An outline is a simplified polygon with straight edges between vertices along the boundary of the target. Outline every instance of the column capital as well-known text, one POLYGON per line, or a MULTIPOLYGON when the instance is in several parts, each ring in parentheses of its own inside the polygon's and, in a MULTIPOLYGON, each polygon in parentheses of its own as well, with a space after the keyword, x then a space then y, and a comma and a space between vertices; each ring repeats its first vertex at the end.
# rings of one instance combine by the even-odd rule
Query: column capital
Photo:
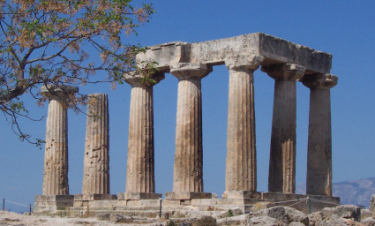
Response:
POLYGON ((268 75, 276 80, 280 80, 295 81, 299 79, 303 76, 306 69, 303 67, 299 65, 295 64, 277 64, 275 65, 266 65, 261 67, 262 71, 267 73, 268 75))
POLYGON ((263 62, 264 58, 263 56, 257 55, 236 55, 232 56, 229 56, 225 58, 225 63, 226 67, 230 70, 235 69, 233 70, 240 69, 246 69, 253 70, 253 71, 258 69, 259 65, 263 62))
POLYGON ((146 76, 141 73, 134 72, 125 73, 123 77, 125 82, 126 82, 133 87, 145 87, 143 88, 151 87, 155 85, 165 78, 165 76, 163 72, 157 72, 151 75, 147 78, 146 77, 148 76, 146 76))
POLYGON ((170 73, 176 77, 180 80, 196 78, 194 79, 200 79, 206 76, 212 71, 212 67, 207 66, 206 64, 198 63, 176 63, 178 64, 171 65, 170 68, 170 73))
POLYGON ((307 75, 303 76, 300 80, 305 86, 311 89, 330 89, 337 85, 338 79, 338 77, 334 75, 330 74, 315 74, 311 75, 307 75))
POLYGON ((42 95, 50 99, 54 99, 57 98, 59 99, 64 100, 70 95, 78 92, 79 90, 79 88, 74 86, 60 85, 52 84, 47 84, 49 85, 44 85, 41 87, 41 91, 42 95))

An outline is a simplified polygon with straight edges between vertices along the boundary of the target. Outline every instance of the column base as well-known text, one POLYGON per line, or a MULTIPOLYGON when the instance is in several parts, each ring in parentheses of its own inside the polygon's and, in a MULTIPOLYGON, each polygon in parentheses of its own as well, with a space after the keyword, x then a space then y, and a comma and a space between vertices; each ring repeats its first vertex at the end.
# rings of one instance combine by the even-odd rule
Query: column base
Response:
POLYGON ((74 197, 74 201, 84 201, 101 200, 115 200, 117 199, 117 195, 105 194, 75 194, 74 197))
POLYGON ((73 207, 74 201, 74 196, 72 195, 36 195, 35 198, 35 203, 33 212, 42 212, 46 211, 48 212, 58 210, 67 210, 71 207, 73 207))
POLYGON ((261 197, 261 193, 254 191, 224 191, 223 195, 221 196, 225 199, 256 199, 261 197))
POLYGON ((154 193, 144 193, 130 192, 126 192, 124 193, 118 193, 118 200, 132 200, 149 199, 158 199, 162 197, 162 194, 154 193))
POLYGON ((166 192, 165 194, 166 200, 184 200, 201 199, 208 199, 212 198, 212 193, 196 192, 166 192))

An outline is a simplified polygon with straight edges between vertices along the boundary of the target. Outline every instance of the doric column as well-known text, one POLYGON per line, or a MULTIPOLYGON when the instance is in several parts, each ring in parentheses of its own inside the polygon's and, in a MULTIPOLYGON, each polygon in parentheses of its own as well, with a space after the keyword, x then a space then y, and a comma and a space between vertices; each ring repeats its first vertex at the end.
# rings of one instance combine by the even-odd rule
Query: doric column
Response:
MULTIPOLYGON (((125 81, 132 86, 131 93, 129 128, 128 147, 127 169, 126 188, 125 199, 152 199, 161 197, 161 195, 155 193, 154 162, 154 148, 153 103, 153 86, 165 77, 163 73, 157 73, 151 77, 153 81, 147 80, 141 75, 125 75, 125 81)), ((123 198, 119 195, 119 199, 123 198)))
POLYGON ((253 73, 258 67, 263 58, 259 56, 237 56, 226 58, 225 63, 229 71, 229 87, 228 110, 227 146, 226 171, 226 192, 231 191, 256 191, 257 185, 256 150, 254 99, 254 78, 253 73))
POLYGON ((110 190, 109 177, 109 126, 108 103, 108 94, 97 93, 97 94, 89 94, 87 113, 87 115, 85 149, 84 166, 84 173, 82 189, 82 194, 109 194, 110 190))
POLYGON ((195 194, 193 193, 203 193, 203 163, 202 140, 202 117, 201 94, 201 79, 210 72, 210 68, 203 64, 184 63, 171 66, 170 73, 179 79, 178 88, 177 114, 176 127, 176 144, 174 170, 173 194, 167 192, 167 199, 191 199, 195 194))
POLYGON ((332 196, 332 148, 331 125, 331 114, 330 89, 336 85, 338 80, 337 76, 326 74, 318 74, 314 75, 306 75, 301 79, 304 85, 310 88, 310 104, 309 125, 308 146, 307 167, 306 190, 306 194, 332 196))
POLYGON ((278 65, 262 66, 262 71, 266 72, 271 77, 275 79, 273 114, 272 129, 270 151, 269 175, 268 188, 269 192, 295 193, 296 154, 296 81, 304 75, 305 68, 299 66, 294 64, 287 64, 285 65, 278 65))
POLYGON ((68 139, 67 116, 67 104, 64 102, 68 96, 78 92, 78 87, 69 87, 43 86, 42 89, 42 93, 49 98, 48 112, 46 128, 44 170, 43 189, 43 195, 69 195, 68 172, 68 139))

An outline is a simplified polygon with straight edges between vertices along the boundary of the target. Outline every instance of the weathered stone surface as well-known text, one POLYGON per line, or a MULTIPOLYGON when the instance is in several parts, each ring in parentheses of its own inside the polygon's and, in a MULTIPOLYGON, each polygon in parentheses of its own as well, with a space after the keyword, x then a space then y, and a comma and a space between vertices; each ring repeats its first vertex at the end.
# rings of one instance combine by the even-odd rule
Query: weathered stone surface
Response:
POLYGON ((359 206, 351 205, 343 205, 341 206, 334 207, 328 208, 330 207, 325 208, 321 211, 325 218, 340 217, 338 218, 352 219, 356 221, 360 221, 360 208, 359 206))
POLYGON ((256 191, 257 183, 255 136, 255 122, 254 99, 254 80, 253 71, 257 69, 262 59, 261 57, 255 56, 250 57, 248 56, 234 56, 226 58, 226 65, 230 72, 229 81, 228 116, 227 143, 226 176, 226 191, 256 191))
POLYGON ((374 218, 375 216, 375 193, 373 196, 372 194, 369 204, 369 209, 372 213, 374 218))
POLYGON ((306 68, 309 73, 329 73, 331 67, 332 55, 290 42, 285 40, 261 33, 254 33, 228 38, 196 43, 177 42, 169 43, 153 46, 143 54, 137 55, 137 62, 147 61, 151 60, 157 62, 159 68, 163 71, 168 72, 169 66, 180 62, 201 63, 212 65, 224 64, 226 57, 232 55, 241 55, 250 56, 255 54, 264 57, 263 65, 276 64, 291 63, 300 65, 306 68))
POLYGON ((117 224, 124 223, 133 223, 134 219, 131 217, 127 217, 117 214, 111 214, 110 217, 110 221, 117 224))
POLYGON ((306 215, 299 211, 293 208, 289 207, 273 207, 253 213, 250 214, 250 217, 254 217, 265 216, 271 217, 285 224, 289 224, 291 222, 300 222, 307 226, 309 225, 309 219, 306 215))
POLYGON ((237 215, 239 216, 227 217, 221 219, 217 219, 216 221, 217 225, 247 225, 247 215, 237 215))
POLYGON ((274 101, 273 108, 273 113, 270 155, 268 188, 269 192, 295 193, 296 153, 296 81, 303 76, 306 69, 298 65, 290 64, 285 65, 278 65, 262 66, 262 71, 266 72, 271 77, 275 79, 274 101))
POLYGON ((67 132, 68 134, 67 121, 67 106, 64 102, 68 95, 78 91, 78 88, 74 88, 62 87, 64 88, 52 86, 42 86, 42 93, 49 98, 48 113, 46 125, 45 153, 44 162, 43 194, 44 195, 69 195, 68 172, 68 139, 67 132))
POLYGON ((361 216, 361 220, 368 219, 366 218, 372 217, 372 214, 370 210, 368 209, 361 209, 360 216, 361 216))
POLYGON ((370 217, 368 217, 366 218, 360 222, 362 224, 366 226, 375 226, 375 222, 374 218, 370 217))
POLYGON ((74 196, 74 200, 75 202, 80 201, 86 201, 91 200, 89 201, 98 200, 116 200, 117 198, 117 196, 116 195, 104 194, 75 194, 74 196))
MULTIPOLYGON (((125 75, 125 81, 132 86, 131 93, 129 128, 128 148, 127 171, 126 189, 127 197, 135 198, 136 197, 133 193, 141 194, 148 193, 155 193, 154 162, 154 149, 153 104, 153 84, 142 82, 143 75, 125 75)), ((165 78, 163 73, 153 74, 151 78, 158 82, 165 78)), ((144 196, 138 195, 139 199, 144 196)))
POLYGON ((332 147, 331 124, 331 113, 330 92, 330 88, 334 87, 337 83, 337 77, 329 74, 322 75, 321 73, 314 76, 304 76, 301 80, 305 86, 310 87, 310 102, 309 125, 308 148, 306 187, 306 194, 310 194, 332 196, 332 147))
POLYGON ((205 76, 210 72, 210 68, 203 64, 178 64, 171 67, 171 73, 179 79, 178 88, 177 114, 176 125, 176 144, 174 170, 173 191, 177 193, 182 192, 203 192, 203 161, 202 138, 202 114, 201 91, 201 78, 205 76))
POLYGON ((108 95, 99 93, 95 94, 90 94, 89 96, 87 113, 86 134, 85 148, 84 169, 84 174, 82 186, 82 194, 109 194, 110 190, 109 159, 109 124, 108 101, 108 95))
POLYGON ((292 223, 288 224, 288 226, 303 226, 306 225, 300 222, 290 222, 292 223))
POLYGON ((274 207, 274 203, 272 202, 259 202, 255 204, 252 209, 252 212, 255 212, 265 209, 272 207, 274 207))
POLYGON ((252 226, 283 226, 284 224, 280 221, 274 218, 267 216, 259 216, 257 217, 252 217, 248 218, 247 223, 247 225, 252 226))
POLYGON ((322 211, 317 211, 319 212, 314 212, 310 214, 307 215, 309 219, 309 222, 310 226, 312 226, 319 225, 324 219, 325 221, 324 215, 320 212, 322 211))
POLYGON ((44 213, 48 213, 48 215, 54 211, 59 210, 65 210, 73 206, 74 202, 74 196, 72 195, 37 195, 39 196, 35 196, 35 203, 34 207, 33 212, 44 213))
POLYGON ((143 193, 137 192, 139 193, 133 192, 127 192, 125 193, 119 193, 118 195, 118 199, 121 200, 130 200, 147 199, 158 199, 162 197, 162 195, 160 194, 155 193, 151 192, 143 193))
POLYGON ((212 198, 212 193, 196 192, 186 192, 182 191, 180 192, 166 192, 165 195, 167 200, 183 200, 200 199, 208 199, 212 198))

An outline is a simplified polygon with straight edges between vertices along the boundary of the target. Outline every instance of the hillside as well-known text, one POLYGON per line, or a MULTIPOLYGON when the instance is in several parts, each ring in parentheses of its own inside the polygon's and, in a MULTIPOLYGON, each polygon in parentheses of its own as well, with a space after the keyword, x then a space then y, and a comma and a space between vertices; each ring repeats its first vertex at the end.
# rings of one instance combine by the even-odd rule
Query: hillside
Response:
MULTIPOLYGON (((369 202, 371 195, 375 194, 375 178, 368 178, 352 181, 346 181, 337 183, 333 183, 333 195, 341 197, 341 204, 351 204, 363 206, 367 208, 369 207, 369 202)), ((305 184, 299 184, 296 189, 296 193, 305 194, 305 184)))

